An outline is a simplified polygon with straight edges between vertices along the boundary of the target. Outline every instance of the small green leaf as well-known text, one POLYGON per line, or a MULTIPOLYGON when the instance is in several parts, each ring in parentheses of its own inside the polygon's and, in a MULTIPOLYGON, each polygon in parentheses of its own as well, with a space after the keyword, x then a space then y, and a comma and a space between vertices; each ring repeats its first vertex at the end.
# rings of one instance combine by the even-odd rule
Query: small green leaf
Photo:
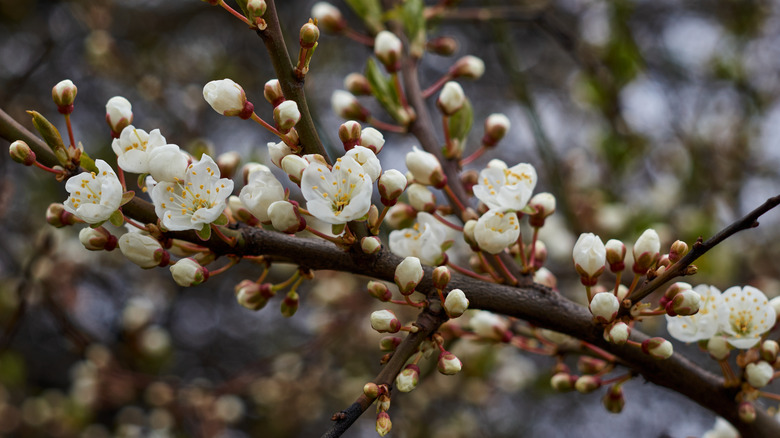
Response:
POLYGON ((210 238, 211 234, 211 225, 209 224, 205 224, 201 229, 197 231, 197 235, 201 240, 206 241, 210 238))
POLYGON ((124 223, 124 216, 120 210, 116 210, 109 218, 109 222, 113 225, 119 227, 121 227, 124 223))
POLYGON ((137 183, 138 187, 146 188, 146 177, 150 175, 147 173, 143 173, 138 176, 137 183))
POLYGON ((406 0, 403 4, 401 12, 405 32, 410 42, 410 46, 409 51, 412 56, 419 59, 424 53, 426 40, 426 23, 424 13, 424 5, 423 0, 406 0))
POLYGON ((378 101, 383 108, 397 121, 405 125, 408 121, 408 116, 402 106, 397 91, 392 82, 392 78, 386 77, 380 70, 373 58, 369 58, 367 62, 366 71, 365 75, 369 82, 372 94, 378 101))
POLYGON ((449 119, 448 125, 449 137, 455 146, 454 149, 458 151, 453 158, 458 157, 465 147, 465 143, 473 124, 473 108, 468 98, 467 97, 462 108, 452 115, 449 119))
POLYGON ((373 35, 385 29, 382 23, 382 8, 379 0, 346 0, 346 2, 353 10, 364 22, 373 35))
POLYGON ((121 203, 120 201, 120 206, 124 205, 131 201, 133 199, 135 195, 134 191, 128 191, 123 193, 121 203))
POLYGON ((212 224, 220 226, 227 225, 229 221, 225 214, 221 214, 216 220, 212 222, 212 224))
POLYGON ((86 170, 90 172, 99 173, 99 171, 95 164, 95 162, 86 152, 82 151, 80 158, 80 161, 79 165, 86 170))
POLYGON ((26 112, 32 116, 32 121, 33 125, 40 134, 47 145, 51 148, 61 165, 66 166, 69 161, 69 157, 65 148, 61 135, 55 126, 42 115, 36 111, 28 111, 26 112))

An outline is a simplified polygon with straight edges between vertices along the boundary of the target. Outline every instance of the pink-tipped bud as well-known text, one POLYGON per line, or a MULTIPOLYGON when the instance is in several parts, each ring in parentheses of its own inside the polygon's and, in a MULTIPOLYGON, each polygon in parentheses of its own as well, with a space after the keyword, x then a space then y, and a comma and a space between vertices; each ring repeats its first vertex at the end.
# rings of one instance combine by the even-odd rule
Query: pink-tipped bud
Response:
POLYGON ((625 403, 624 394, 623 396, 622 386, 618 384, 619 385, 614 385, 607 389, 607 391, 602 400, 603 405, 609 412, 614 413, 619 413, 623 410, 625 403))
POLYGON ((292 290, 286 294, 285 298, 281 301, 280 309, 282 316, 289 318, 293 316, 297 311, 299 307, 300 299, 299 295, 296 291, 292 290))
POLYGON ((642 343, 642 351, 647 354, 656 359, 661 360, 667 359, 673 355, 673 344, 666 339, 658 337, 647 339, 642 343))
POLYGON ((427 50, 438 55, 445 56, 450 56, 456 52, 458 48, 458 44, 456 39, 446 36, 429 39, 426 44, 427 50))
POLYGON ((254 107, 247 99, 243 88, 238 84, 230 79, 209 81, 203 88, 203 97, 217 113, 227 116, 237 116, 243 119, 247 119, 251 117, 253 113, 254 107))
POLYGON ((643 233, 637 240, 632 250, 634 258, 633 272, 641 275, 646 274, 648 270, 656 264, 660 255, 660 239, 656 231, 652 229, 646 229, 643 233))
POLYGON ((448 267, 444 266, 437 266, 433 271, 432 275, 434 287, 438 289, 444 289, 450 281, 451 277, 451 273, 448 267))
POLYGON ((307 49, 311 49, 316 45, 320 35, 319 28, 311 21, 306 23, 301 27, 299 35, 299 41, 302 48, 307 49))
POLYGON ((280 83, 277 79, 271 79, 265 83, 264 88, 264 95, 265 99, 275 107, 281 103, 285 101, 285 99, 280 83))
POLYGON ((401 329, 401 324, 394 313, 389 310, 379 310, 381 311, 376 311, 371 314, 370 319, 371 327, 379 333, 396 333, 401 329))
POLYGON ((274 108, 273 115, 276 124, 279 130, 283 133, 289 132, 301 119, 301 114, 295 101, 291 100, 286 100, 274 108))
POLYGON ((346 28, 346 23, 339 9, 327 2, 316 2, 312 8, 311 16, 318 21, 318 25, 327 32, 335 33, 339 33, 346 28))
POLYGON ((392 206, 396 204, 397 200, 407 187, 407 179, 401 172, 395 169, 391 169, 384 172, 378 179, 378 188, 381 198, 382 204, 386 206, 392 206))
POLYGON ((415 288, 420 282, 424 274, 424 271, 418 258, 410 256, 405 258, 396 268, 394 278, 395 282, 399 288, 400 292, 404 295, 409 295, 414 292, 415 288))
POLYGON ((377 415, 375 426, 376 431, 382 438, 386 435, 391 431, 392 427, 392 423, 389 416, 386 411, 380 411, 377 415))
POLYGON ((574 385, 575 389, 582 394, 586 394, 595 391, 601 387, 601 380, 598 376, 585 375, 579 377, 576 381, 574 385))
POLYGON ((17 140, 12 143, 9 147, 9 154, 13 161, 20 163, 26 166, 32 166, 36 161, 36 155, 32 150, 27 143, 21 140, 17 140))
POLYGON ((366 254, 376 254, 381 250, 382 246, 380 238, 377 236, 366 236, 361 239, 361 250, 366 254))
POLYGON ((553 390, 560 392, 567 392, 572 391, 577 380, 576 376, 573 376, 566 372, 558 372, 552 376, 550 383, 553 390))
POLYGON ((485 68, 484 62, 479 58, 471 55, 467 55, 459 59, 450 69, 450 73, 453 78, 461 77, 471 79, 478 79, 484 74, 485 68))
POLYGON ((208 279, 209 273, 208 269, 202 266, 193 258, 186 258, 180 260, 169 268, 175 282, 182 287, 188 287, 197 285, 203 283, 208 279))
POLYGON ((118 245, 123 255, 132 262, 144 269, 149 269, 160 266, 165 266, 169 263, 170 257, 157 239, 147 234, 135 232, 127 232, 118 239, 118 245))
POLYGON ((65 226, 72 225, 80 221, 73 214, 66 211, 64 205, 60 203, 51 203, 47 209, 46 214, 46 222, 57 228, 61 228, 65 226))
POLYGON ((359 144, 362 129, 360 124, 352 119, 340 125, 338 132, 339 137, 344 147, 345 151, 349 151, 359 144))
POLYGON ((400 68, 400 63, 402 47, 402 43, 400 39, 390 31, 380 31, 375 38, 374 51, 375 55, 390 73, 397 72, 400 68))
POLYGON ((622 272, 625 268, 624 260, 626 252, 626 248, 622 241, 615 239, 611 239, 605 244, 606 254, 606 259, 612 273, 622 272))
POLYGON ((114 236, 107 230, 101 226, 96 228, 86 227, 79 231, 79 240, 86 249, 92 251, 99 251, 103 250, 110 251, 117 247, 117 238, 114 236))
POLYGON ((267 304, 269 297, 265 296, 261 291, 261 285, 251 280, 247 279, 243 280, 235 286, 234 290, 237 302, 242 306, 248 309, 256 311, 262 308, 267 304))
POLYGON ((366 95, 364 96, 371 95, 371 89, 370 84, 367 78, 363 75, 359 73, 351 73, 345 77, 344 84, 344 88, 355 96, 366 95))
POLYGON ((752 402, 743 401, 739 404, 738 411, 738 415, 741 421, 745 423, 751 423, 755 421, 757 415, 755 407, 752 402))
POLYGON ((375 383, 371 382, 364 384, 363 390, 364 394, 368 397, 372 399, 375 399, 379 394, 379 387, 375 383))
POLYGON ((577 363, 577 367, 580 372, 584 374, 596 374, 603 370, 608 364, 605 360, 599 359, 594 357, 586 356, 580 356, 577 363))
POLYGON ((409 392, 416 388, 419 381, 420 374, 420 370, 418 366, 414 364, 409 364, 396 376, 395 384, 398 390, 402 392, 409 392))
POLYGON ((486 147, 494 147, 500 140, 504 138, 511 126, 510 121, 506 115, 499 113, 495 113, 488 116, 485 121, 484 128, 485 133, 482 139, 482 144, 486 147))
POLYGON ((453 354, 446 351, 440 353, 438 360, 437 367, 439 372, 445 375, 452 375, 457 374, 461 370, 462 366, 462 362, 453 354))
POLYGON ((387 336, 380 339, 380 351, 393 351, 401 344, 402 338, 394 336, 387 336))
POLYGON ((74 103, 77 92, 77 88, 73 82, 69 80, 63 80, 55 85, 52 90, 52 96, 54 103, 58 106, 58 111, 62 114, 71 114, 74 108, 74 103))
POLYGON ((544 192, 535 194, 527 203, 537 211, 529 216, 529 222, 532 227, 541 227, 545 224, 545 219, 554 213, 556 209, 556 199, 552 194, 544 192))
POLYGON ((291 234, 304 230, 306 227, 306 222, 300 213, 299 208, 296 201, 276 201, 269 205, 267 212, 272 224, 275 229, 284 233, 291 234))
POLYGON ((671 263, 675 263, 680 260, 683 256, 687 254, 689 248, 687 244, 680 240, 676 240, 671 246, 670 251, 668 255, 669 260, 671 263))
POLYGON ((626 343, 630 335, 630 326, 624 322, 618 321, 611 324, 605 328, 604 335, 604 339, 610 343, 618 345, 622 345, 626 343))

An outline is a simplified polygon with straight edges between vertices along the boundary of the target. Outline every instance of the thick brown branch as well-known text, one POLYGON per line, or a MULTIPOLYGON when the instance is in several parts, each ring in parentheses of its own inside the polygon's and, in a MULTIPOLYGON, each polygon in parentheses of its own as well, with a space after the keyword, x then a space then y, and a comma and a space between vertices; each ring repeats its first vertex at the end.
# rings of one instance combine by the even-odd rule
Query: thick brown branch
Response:
POLYGON ((263 17, 268 25, 266 29, 257 31, 265 45, 285 97, 296 102, 301 114, 301 119, 296 126, 300 139, 305 154, 320 154, 330 162, 328 155, 323 146, 314 125, 308 106, 304 91, 304 82, 295 75, 293 65, 286 46, 276 10, 274 0, 266 0, 267 9, 263 17))

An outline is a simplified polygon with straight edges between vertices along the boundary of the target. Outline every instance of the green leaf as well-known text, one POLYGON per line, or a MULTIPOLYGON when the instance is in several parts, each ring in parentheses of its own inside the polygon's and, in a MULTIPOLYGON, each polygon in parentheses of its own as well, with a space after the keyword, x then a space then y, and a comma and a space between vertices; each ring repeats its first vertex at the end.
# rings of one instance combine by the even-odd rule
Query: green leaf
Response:
POLYGON ((95 162, 86 152, 82 151, 80 158, 80 166, 86 170, 90 172, 99 173, 99 171, 95 164, 95 162))
POLYGON ((403 108, 398 95, 390 77, 386 77, 380 70, 373 58, 369 58, 367 62, 365 74, 370 86, 372 94, 378 101, 383 108, 397 121, 405 125, 408 121, 408 116, 403 108))
POLYGON ((379 0, 346 0, 346 2, 353 10, 364 22, 373 35, 385 29, 382 23, 382 8, 379 0))
POLYGON ((64 145, 61 135, 55 126, 42 115, 36 111, 28 111, 26 112, 32 116, 32 121, 33 125, 40 134, 47 145, 51 148, 61 165, 66 166, 69 161, 69 157, 64 145))
POLYGON ((206 241, 210 238, 211 234, 211 225, 209 224, 205 224, 201 229, 197 231, 197 235, 201 240, 206 241))
POLYGON ((139 175, 138 176, 137 183, 138 187, 146 188, 146 177, 150 175, 148 173, 144 173, 139 175))
POLYGON ((468 98, 467 97, 462 108, 460 109, 449 118, 448 127, 448 132, 450 139, 455 145, 454 149, 458 151, 458 152, 455 156, 459 157, 465 146, 465 143, 473 124, 473 108, 468 98))
POLYGON ((424 15, 424 4, 423 0, 406 0, 402 7, 402 18, 405 32, 410 42, 409 52, 413 57, 418 58, 422 57, 425 49, 426 37, 426 23, 424 15))
POLYGON ((120 201, 120 206, 124 205, 131 201, 133 199, 135 195, 134 191, 128 191, 123 193, 121 203, 120 201))
POLYGON ((116 210, 109 218, 109 222, 113 225, 119 227, 121 227, 124 223, 124 216, 120 210, 116 210))

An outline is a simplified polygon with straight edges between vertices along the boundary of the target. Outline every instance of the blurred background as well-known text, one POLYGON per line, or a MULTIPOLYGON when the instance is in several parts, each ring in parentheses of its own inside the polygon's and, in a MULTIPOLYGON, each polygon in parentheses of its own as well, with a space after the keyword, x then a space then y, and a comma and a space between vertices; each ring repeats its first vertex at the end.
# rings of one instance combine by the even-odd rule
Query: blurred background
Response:
MULTIPOLYGON (((571 248, 578 233, 586 231, 632 243, 646 227, 655 227, 665 244, 709 236, 780 191, 780 3, 743 0, 687 1, 589 1, 585 0, 463 1, 430 24, 428 37, 452 36, 459 44, 453 57, 426 54, 420 68, 423 88, 439 79, 458 57, 472 53, 486 61, 486 73, 479 81, 461 82, 474 107, 475 121, 466 152, 477 148, 486 115, 505 112, 513 126, 501 144, 468 167, 479 171, 491 158, 533 163, 540 175, 537 190, 554 192, 560 206, 541 234, 561 291, 577 301, 585 300, 571 264, 571 248)), ((0 435, 26 437, 133 437, 138 436, 311 437, 326 431, 332 414, 348 406, 379 370, 378 334, 369 329, 368 314, 381 307, 365 293, 365 279, 324 271, 302 288, 301 309, 290 320, 280 316, 278 298, 256 314, 236 304, 232 287, 242 279, 258 277, 259 269, 246 263, 200 286, 181 290, 165 269, 141 271, 116 252, 87 252, 77 240, 78 227, 54 229, 44 222, 47 205, 66 199, 65 189, 47 174, 17 165, 0 153, 0 322, 0 435)), ((65 129, 50 96, 52 85, 70 78, 79 88, 73 120, 76 138, 93 157, 114 160, 103 112, 108 98, 120 94, 133 102, 134 126, 149 131, 156 128, 170 141, 190 151, 239 152, 245 160, 269 164, 265 145, 273 136, 252 123, 219 116, 202 100, 202 85, 213 79, 231 78, 243 86, 261 118, 271 119, 271 108, 262 97, 263 84, 275 76, 260 38, 224 11, 197 0, 27 1, 0 0, 0 107, 28 127, 32 125, 24 110, 35 109, 65 129)), ((393 437, 581 437, 625 433, 637 437, 697 437, 711 427, 715 416, 676 394, 636 380, 625 386, 626 406, 622 415, 609 414, 601 405, 602 393, 559 395, 548 389, 552 360, 525 355, 510 347, 460 341, 450 347, 464 362, 464 370, 454 378, 440 375, 425 361, 419 389, 392 398, 393 437)), ((739 234, 698 261, 699 275, 691 281, 720 287, 752 284, 771 297, 780 294, 780 214, 770 211, 755 230, 739 234)), ((325 145, 338 152, 338 119, 330 108, 330 97, 350 72, 362 72, 371 50, 346 38, 323 34, 305 82, 309 103, 325 145)), ((277 1, 291 53, 297 52, 298 29, 308 19, 313 1, 277 1)), ((386 145, 380 157, 384 167, 404 170, 403 157, 415 143, 414 137, 385 132, 386 145)), ((374 415, 366 414, 345 436, 374 437, 374 415)), ((674 345, 712 371, 718 370, 695 346, 674 345)), ((357 31, 366 30, 345 3, 333 2, 357 31)), ((277 266, 270 279, 282 282, 294 268, 277 266)), ((391 120, 374 101, 360 98, 380 119, 391 120)), ((646 332, 666 334, 661 320, 642 325, 646 332)))

